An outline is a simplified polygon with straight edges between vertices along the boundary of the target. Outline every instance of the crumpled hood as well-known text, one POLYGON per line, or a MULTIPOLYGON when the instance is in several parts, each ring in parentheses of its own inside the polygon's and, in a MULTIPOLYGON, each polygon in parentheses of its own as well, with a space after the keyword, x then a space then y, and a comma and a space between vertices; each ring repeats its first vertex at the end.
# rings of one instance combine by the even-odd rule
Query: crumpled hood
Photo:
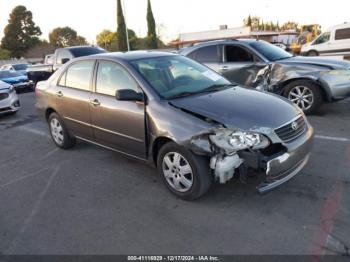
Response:
POLYGON ((170 102, 174 106, 200 115, 216 121, 230 128, 237 128, 245 130, 254 129, 262 127, 271 128, 277 128, 296 117, 300 112, 296 109, 294 105, 275 95, 265 93, 250 89, 238 87, 236 87, 212 93, 206 93, 173 100, 170 102))
POLYGON ((344 70, 350 69, 350 62, 332 59, 317 57, 311 57, 295 56, 297 57, 293 57, 279 61, 278 62, 285 64, 293 64, 297 65, 298 64, 303 65, 320 66, 327 67, 327 69, 335 69, 344 70))

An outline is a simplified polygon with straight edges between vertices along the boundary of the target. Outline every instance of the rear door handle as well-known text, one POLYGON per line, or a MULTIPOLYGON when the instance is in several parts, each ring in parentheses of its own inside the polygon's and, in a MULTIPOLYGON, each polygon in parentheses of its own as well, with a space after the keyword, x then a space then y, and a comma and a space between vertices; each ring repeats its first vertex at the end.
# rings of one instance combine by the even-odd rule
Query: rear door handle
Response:
POLYGON ((56 92, 56 96, 59 97, 63 97, 63 93, 61 91, 57 91, 59 92, 56 92))
POLYGON ((93 99, 95 100, 91 100, 90 103, 94 106, 100 106, 100 103, 98 99, 93 99))

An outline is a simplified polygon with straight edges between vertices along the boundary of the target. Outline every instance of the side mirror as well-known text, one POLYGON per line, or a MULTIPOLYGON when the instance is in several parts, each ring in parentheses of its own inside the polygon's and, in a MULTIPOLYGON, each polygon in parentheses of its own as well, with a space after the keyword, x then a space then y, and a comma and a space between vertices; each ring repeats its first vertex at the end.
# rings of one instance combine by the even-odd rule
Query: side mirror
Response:
POLYGON ((121 89, 116 91, 116 99, 120 101, 144 101, 144 98, 143 93, 139 93, 134 90, 130 89, 121 89))
POLYGON ((62 59, 61 60, 61 64, 64 64, 68 62, 69 61, 71 60, 68 58, 64 58, 62 59))

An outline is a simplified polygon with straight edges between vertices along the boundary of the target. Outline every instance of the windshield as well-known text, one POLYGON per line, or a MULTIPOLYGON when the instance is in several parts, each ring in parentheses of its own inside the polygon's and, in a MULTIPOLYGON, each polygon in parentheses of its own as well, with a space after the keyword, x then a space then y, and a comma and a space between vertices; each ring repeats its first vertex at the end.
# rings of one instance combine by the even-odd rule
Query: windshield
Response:
POLYGON ((182 96, 191 95, 212 90, 212 91, 216 88, 223 88, 232 84, 220 75, 204 66, 190 59, 180 56, 170 56, 168 57, 162 57, 138 60, 131 62, 134 67, 148 82, 153 88, 162 98, 169 99, 176 98, 182 96))
POLYGON ((0 78, 9 78, 21 76, 22 75, 18 73, 13 71, 0 71, 0 78))
POLYGON ((275 61, 292 57, 292 55, 279 47, 276 46, 268 43, 264 41, 258 40, 260 41, 256 41, 249 43, 250 46, 269 60, 271 61, 275 61))
POLYGON ((27 64, 16 64, 12 66, 16 71, 21 70, 25 70, 29 67, 28 66, 27 64))

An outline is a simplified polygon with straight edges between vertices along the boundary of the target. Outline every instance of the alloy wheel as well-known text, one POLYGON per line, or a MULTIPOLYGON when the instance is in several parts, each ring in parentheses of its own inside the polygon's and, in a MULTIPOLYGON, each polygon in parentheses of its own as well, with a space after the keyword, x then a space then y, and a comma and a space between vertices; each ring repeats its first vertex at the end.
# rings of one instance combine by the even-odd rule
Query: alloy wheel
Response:
POLYGON ((314 102, 314 95, 312 91, 308 87, 304 86, 294 86, 290 91, 288 97, 288 99, 294 103, 300 108, 304 111, 305 111, 311 108, 314 102))
POLYGON ((52 136, 55 142, 59 145, 63 145, 64 141, 63 128, 60 122, 55 118, 53 118, 50 123, 50 128, 52 136))
POLYGON ((188 191, 192 188, 193 182, 193 172, 191 167, 188 161, 180 154, 176 152, 168 152, 164 157, 162 163, 162 168, 164 176, 168 184, 174 189, 179 192, 183 193, 188 191))

